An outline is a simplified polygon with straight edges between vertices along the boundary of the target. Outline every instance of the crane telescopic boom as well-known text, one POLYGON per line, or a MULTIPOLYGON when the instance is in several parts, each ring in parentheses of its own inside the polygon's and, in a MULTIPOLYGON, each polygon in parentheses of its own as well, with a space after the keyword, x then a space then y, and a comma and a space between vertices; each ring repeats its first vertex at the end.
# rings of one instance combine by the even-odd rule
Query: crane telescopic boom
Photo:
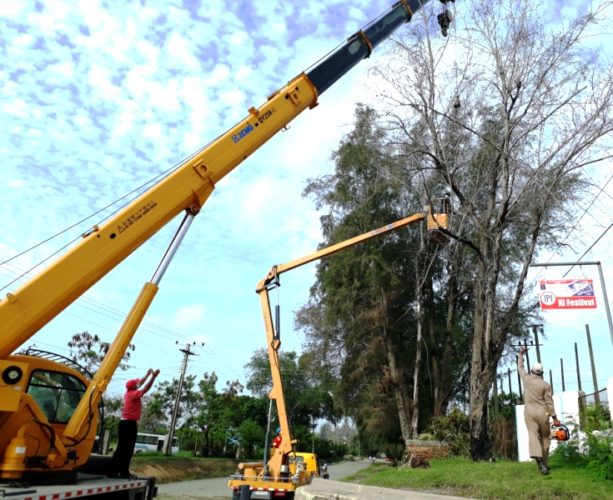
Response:
MULTIPOLYGON (((181 212, 186 214, 176 239, 178 243, 192 220, 199 212, 219 181, 302 112, 317 105, 319 96, 361 60, 369 56, 373 49, 413 16, 429 0, 400 0, 379 17, 351 37, 327 57, 270 95, 263 105, 249 109, 246 117, 182 163, 168 175, 124 208, 85 234, 77 245, 15 291, 9 292, 0 302, 0 478, 15 479, 28 472, 73 471, 87 461, 92 449, 98 422, 98 403, 157 291, 161 274, 156 272, 151 282, 146 283, 113 343, 93 380, 64 365, 34 356, 13 354, 43 327, 181 212), (45 394, 56 394, 45 402, 45 394)), ((164 270, 177 249, 174 241, 160 265, 164 270)))

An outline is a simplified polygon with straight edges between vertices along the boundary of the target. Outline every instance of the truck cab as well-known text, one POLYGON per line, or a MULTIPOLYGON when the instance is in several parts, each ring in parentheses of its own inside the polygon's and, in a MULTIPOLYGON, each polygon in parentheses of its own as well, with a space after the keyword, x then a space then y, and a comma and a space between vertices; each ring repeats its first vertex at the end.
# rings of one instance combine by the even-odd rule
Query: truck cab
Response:
POLYGON ((309 484, 314 477, 320 477, 321 473, 320 467, 317 455, 313 453, 303 452, 296 452, 289 456, 290 472, 296 473, 296 471, 303 471, 306 481, 309 484))
POLYGON ((270 500, 280 498, 293 499, 297 487, 310 484, 314 477, 321 477, 319 461, 316 454, 307 452, 291 452, 288 456, 287 465, 282 465, 280 473, 277 477, 267 476, 262 462, 248 463, 240 463, 235 474, 230 477, 229 485, 232 490, 232 498, 236 500, 244 498, 270 500))

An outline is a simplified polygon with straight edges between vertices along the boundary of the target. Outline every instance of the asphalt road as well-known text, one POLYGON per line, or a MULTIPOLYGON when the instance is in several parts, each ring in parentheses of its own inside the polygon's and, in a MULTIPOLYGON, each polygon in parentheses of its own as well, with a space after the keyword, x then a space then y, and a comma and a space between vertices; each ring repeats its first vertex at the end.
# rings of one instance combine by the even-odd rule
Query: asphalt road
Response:
MULTIPOLYGON (((192 500, 198 498, 203 498, 219 500, 226 500, 231 497, 230 490, 227 485, 228 481, 228 477, 210 479, 194 480, 162 484, 158 486, 158 494, 157 498, 160 500, 192 500)), ((352 474, 365 467, 369 466, 371 462, 367 460, 361 461, 351 461, 343 462, 329 466, 330 479, 337 480, 352 474)))

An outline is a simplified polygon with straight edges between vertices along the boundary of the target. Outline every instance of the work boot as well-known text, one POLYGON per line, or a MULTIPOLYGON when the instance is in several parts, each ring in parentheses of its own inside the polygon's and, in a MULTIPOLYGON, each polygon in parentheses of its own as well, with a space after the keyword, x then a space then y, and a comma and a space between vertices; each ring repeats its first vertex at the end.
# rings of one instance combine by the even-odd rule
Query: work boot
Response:
POLYGON ((541 473, 541 474, 546 475, 549 473, 549 469, 548 468, 541 457, 536 457, 538 458, 535 458, 538 468, 541 473))

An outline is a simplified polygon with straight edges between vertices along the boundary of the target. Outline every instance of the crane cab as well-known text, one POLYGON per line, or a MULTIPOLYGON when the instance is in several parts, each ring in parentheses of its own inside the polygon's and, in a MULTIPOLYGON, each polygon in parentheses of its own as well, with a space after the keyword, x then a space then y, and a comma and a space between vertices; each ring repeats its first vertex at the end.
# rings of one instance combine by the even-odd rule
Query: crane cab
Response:
POLYGON ((0 437, 0 479, 19 479, 26 473, 54 473, 73 469, 87 460, 93 446, 99 417, 97 409, 91 410, 89 432, 77 442, 64 443, 62 438, 66 425, 73 414, 89 383, 87 377, 76 369, 53 360, 33 355, 13 355, 0 361, 0 421, 3 431, 0 437))

